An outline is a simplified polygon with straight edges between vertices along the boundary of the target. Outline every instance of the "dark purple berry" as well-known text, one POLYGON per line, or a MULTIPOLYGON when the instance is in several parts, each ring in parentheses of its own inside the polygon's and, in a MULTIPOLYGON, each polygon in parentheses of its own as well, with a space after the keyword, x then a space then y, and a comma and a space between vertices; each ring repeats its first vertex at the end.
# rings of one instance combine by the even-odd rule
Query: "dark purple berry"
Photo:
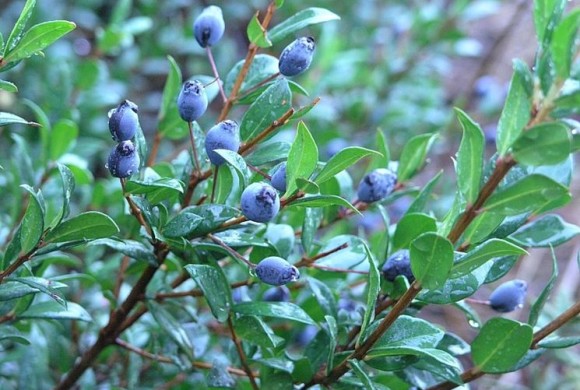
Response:
POLYGON ((107 166, 112 176, 120 178, 125 178, 130 176, 138 171, 140 162, 140 159, 134 145, 131 141, 121 141, 111 152, 108 158, 107 166))
POLYGON ((114 109, 109 112, 109 129, 114 140, 118 142, 124 141, 132 139, 140 128, 138 113, 138 108, 136 104, 128 100, 124 100, 114 109))
POLYGON ((522 280, 511 280, 500 285, 492 292, 489 298, 490 305, 493 310, 504 313, 513 311, 516 309, 523 307, 524 302, 527 290, 527 283, 522 280))
POLYGON ((285 192, 287 187, 286 186, 286 164, 285 162, 281 164, 280 165, 271 177, 271 183, 274 188, 281 192, 285 192))
POLYGON ((285 286, 278 286, 270 288, 264 292, 263 297, 263 301, 278 302, 288 302, 290 299, 290 290, 285 286))
POLYGON ((358 196, 359 200, 367 203, 371 203, 383 199, 393 192, 394 189, 397 182, 397 177, 395 173, 385 168, 379 168, 366 175, 359 184, 358 191, 358 196))
POLYGON ((221 8, 217 6, 213 6, 206 7, 202 12, 195 20, 193 26, 195 39, 202 48, 215 45, 220 40, 224 33, 225 25, 221 8))
POLYGON ((326 148, 326 155, 328 159, 329 159, 339 152, 345 148, 349 146, 349 144, 345 139, 341 138, 334 138, 327 143, 326 148))
POLYGON ((272 256, 264 259, 256 266, 255 271, 258 278, 264 283, 276 286, 280 286, 298 280, 300 277, 300 273, 298 269, 284 259, 276 256, 272 256))
POLYGON ((217 149, 225 149, 236 152, 238 151, 240 144, 239 128, 237 122, 230 120, 227 120, 220 122, 211 128, 206 135, 205 144, 206 152, 212 164, 217 166, 221 165, 226 161, 219 154, 214 151, 217 149))
POLYGON ((208 105, 208 98, 203 84, 197 80, 186 81, 183 85, 177 99, 177 105, 179 114, 182 119, 187 122, 192 122, 196 120, 204 114, 208 105))
POLYGON ((297 75, 308 69, 311 63, 316 45, 313 37, 301 37, 289 44, 282 52, 279 59, 279 69, 281 74, 288 77, 297 75))
POLYGON ((410 252, 406 249, 402 249, 392 254, 387 260, 384 265, 382 269, 385 279, 389 281, 393 282, 397 276, 401 275, 405 276, 411 284, 415 279, 411 269, 410 256, 410 252))
POLYGON ((269 184, 262 182, 257 182, 249 185, 243 192, 241 198, 241 207, 243 215, 250 220, 256 222, 267 222, 272 220, 277 214, 280 208, 280 203, 277 191, 269 184))

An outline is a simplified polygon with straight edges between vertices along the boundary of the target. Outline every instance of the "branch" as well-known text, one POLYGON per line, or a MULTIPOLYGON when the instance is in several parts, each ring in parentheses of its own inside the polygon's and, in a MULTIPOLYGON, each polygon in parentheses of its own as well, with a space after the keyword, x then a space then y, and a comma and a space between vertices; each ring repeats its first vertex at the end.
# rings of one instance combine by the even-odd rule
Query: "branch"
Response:
POLYGON ((254 390, 260 390, 257 384, 253 373, 249 365, 240 339, 236 335, 231 316, 229 316, 227 321, 228 325, 231 335, 233 341, 236 347, 240 360, 241 364, 249 379, 251 385, 254 390))

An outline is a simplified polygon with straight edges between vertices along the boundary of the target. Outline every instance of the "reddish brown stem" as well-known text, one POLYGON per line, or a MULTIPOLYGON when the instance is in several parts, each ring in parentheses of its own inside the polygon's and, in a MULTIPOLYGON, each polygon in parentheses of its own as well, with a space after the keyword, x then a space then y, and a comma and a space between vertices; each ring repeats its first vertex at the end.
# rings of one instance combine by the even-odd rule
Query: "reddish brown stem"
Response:
POLYGON ((232 340, 234 343, 240 359, 241 364, 249 379, 251 385, 254 390, 260 390, 257 384, 253 373, 248 363, 241 341, 238 337, 235 331, 232 320, 230 315, 227 321, 231 336, 232 340))
POLYGON ((154 138, 150 153, 147 160, 146 165, 146 166, 150 167, 154 164, 157 157, 158 151, 162 138, 162 137, 161 133, 157 130, 154 138))

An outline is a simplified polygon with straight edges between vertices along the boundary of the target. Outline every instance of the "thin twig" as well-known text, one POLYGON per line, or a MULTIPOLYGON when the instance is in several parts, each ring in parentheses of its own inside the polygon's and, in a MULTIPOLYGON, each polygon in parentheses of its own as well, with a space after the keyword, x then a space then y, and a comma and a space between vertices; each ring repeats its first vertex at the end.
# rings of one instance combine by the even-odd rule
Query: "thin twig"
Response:
POLYGON ((240 360, 241 364, 249 379, 251 385, 254 390, 260 390, 257 384, 253 373, 248 363, 241 341, 238 337, 235 331, 231 317, 230 315, 227 320, 229 330, 230 330, 231 337, 236 347, 240 360))
POLYGON ((217 80, 220 93, 223 103, 227 103, 227 98, 225 93, 223 87, 214 59, 211 49, 209 45, 206 47, 206 51, 214 76, 217 80))
POLYGON ((206 236, 209 238, 215 243, 221 247, 225 250, 233 257, 243 262, 247 265, 252 269, 256 267, 256 265, 251 262, 244 257, 229 246, 223 241, 216 236, 210 233, 206 236))
POLYGON ((155 162, 158 152, 159 147, 162 139, 162 137, 161 133, 157 130, 153 141, 150 153, 146 162, 146 167, 151 167, 155 162))
POLYGON ((320 259, 347 248, 348 247, 348 243, 346 242, 334 248, 324 252, 322 252, 312 257, 303 257, 301 260, 294 264, 294 266, 298 267, 309 266, 313 263, 320 259))
POLYGON ((235 101, 238 101, 243 99, 262 86, 275 79, 280 75, 280 72, 276 72, 276 73, 268 77, 251 87, 245 90, 243 95, 240 96, 235 99, 235 101))
POLYGON ((194 164, 195 169, 192 173, 192 177, 195 173, 196 176, 201 170, 195 140, 193 125, 193 122, 187 122, 188 124, 190 142, 192 147, 194 164))

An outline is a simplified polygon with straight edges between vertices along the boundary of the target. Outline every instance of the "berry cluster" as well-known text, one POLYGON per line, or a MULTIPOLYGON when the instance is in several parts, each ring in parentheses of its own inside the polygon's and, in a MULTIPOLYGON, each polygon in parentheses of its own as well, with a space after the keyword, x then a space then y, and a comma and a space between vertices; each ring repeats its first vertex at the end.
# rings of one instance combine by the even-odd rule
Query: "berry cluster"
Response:
POLYGON ((108 157, 107 166, 112 176, 119 178, 126 178, 139 171, 140 159, 135 146, 132 140, 140 129, 138 114, 138 108, 136 104, 128 100, 124 100, 114 109, 109 112, 109 120, 108 125, 113 139, 118 142, 117 146, 113 148, 108 157))

